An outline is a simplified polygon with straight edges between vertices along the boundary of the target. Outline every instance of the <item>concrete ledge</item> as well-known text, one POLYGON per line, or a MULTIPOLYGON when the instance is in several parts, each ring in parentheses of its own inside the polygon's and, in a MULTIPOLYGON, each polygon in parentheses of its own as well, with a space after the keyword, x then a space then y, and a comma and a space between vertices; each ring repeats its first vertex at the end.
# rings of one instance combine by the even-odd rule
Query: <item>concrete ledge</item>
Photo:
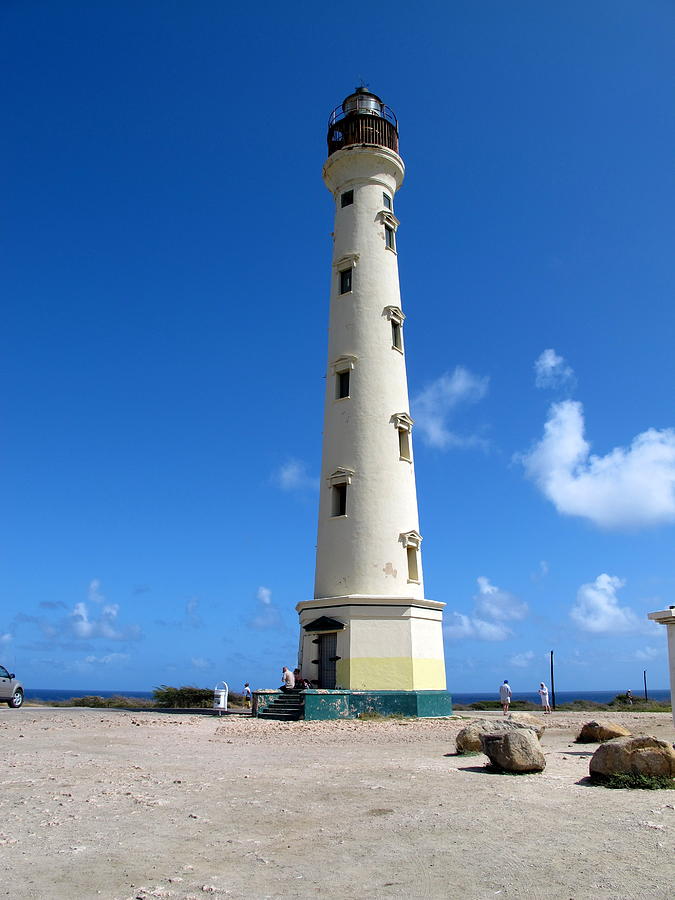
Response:
POLYGON ((365 691, 337 690, 308 690, 304 692, 305 702, 305 720, 318 720, 356 718, 363 714, 373 714, 385 716, 398 715, 409 717, 444 717, 452 715, 452 697, 447 691, 365 691))

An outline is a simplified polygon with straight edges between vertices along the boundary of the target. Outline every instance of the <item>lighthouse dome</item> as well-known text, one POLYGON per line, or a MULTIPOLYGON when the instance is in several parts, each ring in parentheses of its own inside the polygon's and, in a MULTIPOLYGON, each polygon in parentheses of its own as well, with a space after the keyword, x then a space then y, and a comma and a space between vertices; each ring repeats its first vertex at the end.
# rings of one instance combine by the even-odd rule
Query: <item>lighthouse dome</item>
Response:
POLYGON ((348 115, 356 113, 382 116, 384 105, 381 99, 364 87, 359 87, 351 94, 343 100, 342 107, 344 114, 348 115))

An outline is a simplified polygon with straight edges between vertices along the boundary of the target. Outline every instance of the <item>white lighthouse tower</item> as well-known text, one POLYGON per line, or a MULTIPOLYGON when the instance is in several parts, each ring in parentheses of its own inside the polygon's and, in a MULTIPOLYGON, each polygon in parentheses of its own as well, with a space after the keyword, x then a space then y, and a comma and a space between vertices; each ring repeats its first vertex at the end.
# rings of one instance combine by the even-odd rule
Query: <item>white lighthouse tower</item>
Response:
MULTIPOLYGON (((425 598, 412 440, 413 424, 409 411, 403 312, 399 286, 395 195, 404 178, 404 164, 398 153, 398 124, 393 112, 375 95, 360 87, 331 114, 328 131, 328 156, 322 176, 335 201, 334 244, 330 286, 330 315, 316 570, 314 599, 297 604, 301 627, 300 664, 303 675, 323 689, 378 696, 377 708, 427 715, 447 714, 451 708, 446 689, 441 617, 444 604, 425 598)), ((351 697, 352 714, 359 703, 351 697)))

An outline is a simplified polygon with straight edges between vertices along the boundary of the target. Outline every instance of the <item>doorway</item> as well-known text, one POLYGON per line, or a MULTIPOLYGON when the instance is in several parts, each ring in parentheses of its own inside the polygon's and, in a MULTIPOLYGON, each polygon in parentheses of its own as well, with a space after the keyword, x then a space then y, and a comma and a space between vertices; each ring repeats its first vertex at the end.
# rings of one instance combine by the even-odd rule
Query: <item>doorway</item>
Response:
POLYGON ((319 673, 319 688, 328 689, 335 689, 336 683, 336 645, 337 633, 319 634, 319 673))

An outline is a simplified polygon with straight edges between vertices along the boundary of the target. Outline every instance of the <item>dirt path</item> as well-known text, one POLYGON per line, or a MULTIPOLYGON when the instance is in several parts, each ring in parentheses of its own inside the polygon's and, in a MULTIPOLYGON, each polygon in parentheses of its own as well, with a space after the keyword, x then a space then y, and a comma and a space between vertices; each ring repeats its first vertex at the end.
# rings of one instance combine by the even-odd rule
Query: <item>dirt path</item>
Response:
MULTIPOLYGON (((0 896, 20 900, 174 898, 184 900, 212 895, 236 898, 565 898, 670 898, 675 884, 675 791, 613 791, 585 785, 591 747, 571 744, 587 713, 557 713, 542 742, 548 763, 544 774, 514 777, 484 772, 485 757, 452 757, 459 721, 401 721, 286 724, 243 719, 27 707, 20 711, 0 710, 0 896)), ((672 718, 665 714, 625 714, 611 717, 634 731, 675 740, 672 718)))

